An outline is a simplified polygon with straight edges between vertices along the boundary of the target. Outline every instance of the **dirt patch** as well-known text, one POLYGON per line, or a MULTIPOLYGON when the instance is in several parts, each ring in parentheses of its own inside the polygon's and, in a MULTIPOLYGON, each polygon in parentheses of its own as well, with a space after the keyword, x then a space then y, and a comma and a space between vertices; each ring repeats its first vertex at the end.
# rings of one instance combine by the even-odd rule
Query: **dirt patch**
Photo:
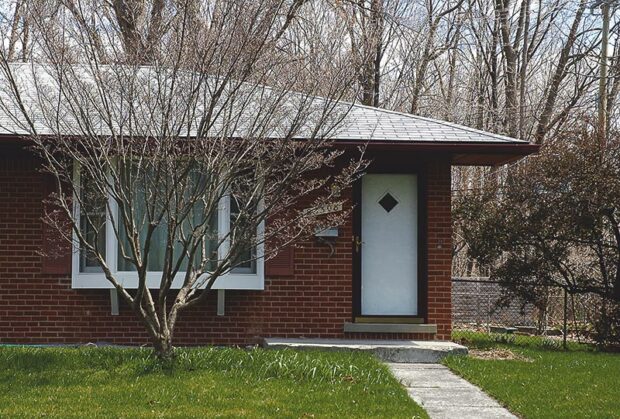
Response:
POLYGON ((508 349, 498 348, 490 349, 483 350, 475 349, 469 350, 469 356, 479 359, 492 360, 516 360, 528 362, 533 362, 534 360, 512 351, 508 349))

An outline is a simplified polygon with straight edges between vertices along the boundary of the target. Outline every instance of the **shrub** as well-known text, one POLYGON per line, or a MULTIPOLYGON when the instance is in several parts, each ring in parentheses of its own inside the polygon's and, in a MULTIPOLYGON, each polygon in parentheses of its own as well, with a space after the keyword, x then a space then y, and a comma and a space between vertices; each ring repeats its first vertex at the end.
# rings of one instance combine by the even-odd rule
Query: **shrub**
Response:
POLYGON ((465 242, 469 257, 476 260, 482 265, 491 267, 491 277, 503 285, 506 301, 517 296, 538 307, 544 306, 546 292, 549 287, 560 287, 571 295, 592 295, 603 304, 592 304, 595 329, 594 337, 601 344, 620 342, 620 318, 618 307, 620 303, 620 184, 620 133, 612 133, 604 145, 587 128, 558 137, 543 147, 539 156, 532 158, 502 174, 490 177, 482 188, 470 190, 455 198, 455 211, 457 230, 465 242))

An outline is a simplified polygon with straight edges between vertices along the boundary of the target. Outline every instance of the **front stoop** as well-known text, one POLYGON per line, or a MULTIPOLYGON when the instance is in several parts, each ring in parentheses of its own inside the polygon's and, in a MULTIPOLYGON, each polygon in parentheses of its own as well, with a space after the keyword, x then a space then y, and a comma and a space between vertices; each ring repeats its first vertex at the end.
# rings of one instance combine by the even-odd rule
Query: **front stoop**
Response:
POLYGON ((273 349, 316 349, 337 351, 347 350, 368 352, 372 353, 380 359, 387 362, 406 363, 437 363, 447 355, 465 355, 469 352, 466 347, 452 342, 442 341, 385 340, 324 339, 299 338, 264 338, 262 347, 273 349))

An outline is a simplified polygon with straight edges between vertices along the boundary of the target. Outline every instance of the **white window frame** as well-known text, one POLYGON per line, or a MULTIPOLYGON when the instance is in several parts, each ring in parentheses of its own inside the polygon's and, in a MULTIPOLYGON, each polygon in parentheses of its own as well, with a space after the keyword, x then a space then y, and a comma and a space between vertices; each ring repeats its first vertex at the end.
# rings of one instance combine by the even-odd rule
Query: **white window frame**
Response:
MULTIPOLYGON (((212 289, 260 290, 264 290, 264 247, 263 243, 264 231, 264 221, 257 228, 258 245, 256 251, 256 273, 230 272, 219 277, 213 285, 212 289)), ((128 289, 135 289, 138 285, 138 277, 137 272, 125 271, 118 271, 118 244, 113 225, 110 221, 113 214, 117 216, 118 212, 116 202, 109 196, 110 208, 107 212, 106 235, 106 262, 119 283, 128 289)), ((74 231, 73 236, 72 269, 72 289, 111 289, 115 287, 107 280, 103 272, 80 272, 80 250, 79 241, 74 231)), ((218 207, 218 234, 221 239, 230 231, 230 195, 225 195, 220 201, 218 207)), ((158 289, 161 279, 161 272, 147 272, 147 286, 152 289, 158 289)), ((230 243, 229 237, 218 247, 218 257, 223 258, 227 253, 230 243)), ((180 289, 185 272, 178 272, 173 281, 172 289, 180 289)), ((73 204, 74 220, 80 220, 80 208, 78 200, 74 195, 73 204)), ((73 176, 75 185, 81 185, 79 166, 75 163, 73 176)))

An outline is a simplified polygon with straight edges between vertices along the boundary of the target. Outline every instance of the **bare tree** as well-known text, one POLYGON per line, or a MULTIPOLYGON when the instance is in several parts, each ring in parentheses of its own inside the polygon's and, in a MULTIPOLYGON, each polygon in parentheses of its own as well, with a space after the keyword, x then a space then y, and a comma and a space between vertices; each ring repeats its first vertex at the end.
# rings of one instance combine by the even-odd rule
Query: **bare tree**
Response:
POLYGON ((0 8, 0 35, 5 42, 6 54, 9 60, 25 60, 28 55, 29 37, 29 21, 28 17, 27 2, 23 0, 16 0, 13 2, 8 2, 0 8))
POLYGON ((109 20, 104 11, 90 10, 94 20, 106 23, 91 27, 91 20, 77 13, 60 14, 41 3, 31 15, 38 34, 31 64, 12 64, 4 49, 0 55, 2 110, 13 117, 7 129, 27 135, 58 188, 49 198, 55 209, 45 217, 79 253, 80 267, 98 270, 109 281, 144 324, 158 357, 165 359, 172 357, 174 332, 180 313, 205 299, 216 281, 226 281, 227 275, 240 269, 254 272, 260 259, 271 257, 283 247, 321 228, 340 224, 348 214, 344 193, 364 165, 360 158, 345 157, 329 140, 350 108, 338 100, 351 93, 356 73, 320 51, 314 51, 312 59, 330 69, 330 79, 307 70, 298 50, 292 60, 286 39, 296 24, 301 1, 264 0, 250 4, 243 1, 209 2, 199 7, 181 8, 170 19, 170 29, 153 50, 167 52, 145 67, 126 51, 127 30, 109 20), (317 98, 316 92, 327 93, 326 98, 317 98))
MULTIPOLYGON (((459 0, 452 2, 445 2, 432 0, 427 2, 427 6, 428 12, 427 16, 428 34, 424 43, 421 56, 418 62, 415 66, 410 109, 410 113, 418 113, 420 96, 426 83, 427 72, 429 65, 448 49, 454 43, 453 38, 449 36, 444 43, 437 45, 437 32, 441 24, 444 19, 460 9, 465 0, 459 0)), ((449 31, 454 37, 458 32, 456 31, 449 31)))
POLYGON ((561 0, 469 0, 456 7, 459 2, 421 1, 407 2, 407 7, 400 7, 397 14, 386 14, 396 27, 394 36, 383 40, 383 61, 380 81, 384 104, 398 110, 447 119, 484 129, 508 134, 525 139, 534 139, 539 128, 545 135, 559 129, 594 98, 592 86, 595 70, 592 64, 593 52, 597 46, 597 16, 583 15, 583 4, 561 0))
POLYGON ((606 131, 608 132, 613 128, 617 128, 617 126, 613 126, 611 120, 618 120, 614 118, 614 114, 617 108, 616 103, 617 98, 620 91, 620 38, 618 35, 618 31, 620 31, 620 26, 616 26, 616 39, 614 44, 612 56, 610 58, 610 78, 608 82, 610 86, 609 89, 606 114, 607 112, 607 127, 606 131))
MULTIPOLYGON (((568 68, 580 59, 579 57, 571 56, 574 44, 577 42, 581 23, 587 2, 586 0, 581 0, 570 29, 569 33, 560 53, 560 57, 554 72, 547 87, 543 107, 536 131, 536 141, 541 143, 546 134, 554 124, 551 120, 555 107, 561 84, 568 74, 568 68)), ((585 53, 581 58, 585 58, 585 53)))
POLYGON ((348 36, 351 46, 351 57, 352 63, 358 70, 358 81, 361 88, 361 103, 370 106, 378 106, 380 89, 382 60, 385 46, 384 41, 384 34, 386 21, 384 13, 384 0, 357 0, 346 2, 334 2, 335 7, 347 24, 348 36))
POLYGON ((506 124, 508 134, 514 137, 518 136, 518 120, 514 117, 518 114, 517 77, 518 72, 517 63, 519 54, 516 46, 521 42, 525 28, 526 16, 529 16, 529 0, 523 0, 520 9, 517 27, 514 40, 511 38, 509 22, 510 4, 510 0, 495 0, 496 13, 499 24, 499 29, 506 66, 505 98, 506 104, 506 124))

